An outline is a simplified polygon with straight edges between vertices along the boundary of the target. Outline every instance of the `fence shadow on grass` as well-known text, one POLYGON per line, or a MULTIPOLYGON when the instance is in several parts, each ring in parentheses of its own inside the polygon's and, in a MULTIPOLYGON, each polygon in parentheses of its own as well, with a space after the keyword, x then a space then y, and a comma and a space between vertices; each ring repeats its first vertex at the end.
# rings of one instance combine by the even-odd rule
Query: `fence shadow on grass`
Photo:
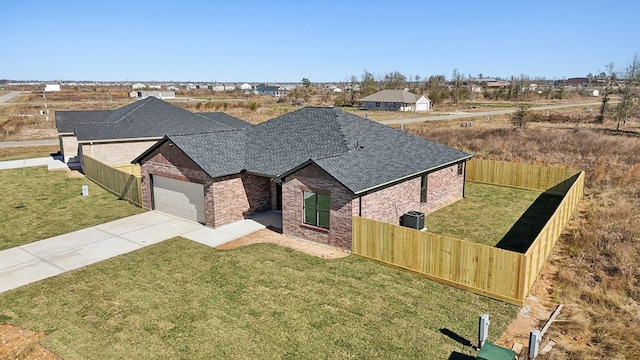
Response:
POLYGON ((558 184, 541 194, 517 221, 498 243, 496 247, 501 249, 513 251, 521 253, 525 253, 550 219, 562 201, 564 196, 568 190, 578 178, 579 174, 577 174, 558 184))
POLYGON ((464 346, 470 347, 474 347, 470 340, 467 339, 450 330, 446 328, 442 328, 438 330, 444 335, 464 346))
POLYGON ((476 357, 468 355, 454 351, 451 354, 447 359, 448 360, 474 360, 477 358, 476 357))

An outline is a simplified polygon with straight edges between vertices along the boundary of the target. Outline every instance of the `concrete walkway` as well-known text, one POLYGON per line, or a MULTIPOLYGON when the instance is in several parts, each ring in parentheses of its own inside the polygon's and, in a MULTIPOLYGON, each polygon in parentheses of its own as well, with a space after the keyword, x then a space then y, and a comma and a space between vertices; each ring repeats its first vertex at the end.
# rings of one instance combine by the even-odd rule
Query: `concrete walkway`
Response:
POLYGON ((64 162, 61 157, 43 157, 39 158, 25 159, 18 160, 0 161, 0 170, 12 169, 28 167, 43 166, 47 166, 49 170, 69 170, 68 166, 64 162))
POLYGON ((186 238, 208 246, 214 247, 241 237, 266 227, 250 219, 240 221, 213 229, 192 221, 155 211, 151 211, 39 241, 0 251, 0 293, 92 264, 154 244, 178 236, 186 238))

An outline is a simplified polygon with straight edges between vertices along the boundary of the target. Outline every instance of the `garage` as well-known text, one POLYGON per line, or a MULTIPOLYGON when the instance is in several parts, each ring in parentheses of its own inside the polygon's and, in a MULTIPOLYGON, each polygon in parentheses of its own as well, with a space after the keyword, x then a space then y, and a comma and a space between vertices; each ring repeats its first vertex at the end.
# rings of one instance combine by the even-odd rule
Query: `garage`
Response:
POLYGON ((205 224, 204 197, 204 189, 202 184, 193 183, 155 175, 152 176, 153 186, 153 208, 156 210, 205 224))

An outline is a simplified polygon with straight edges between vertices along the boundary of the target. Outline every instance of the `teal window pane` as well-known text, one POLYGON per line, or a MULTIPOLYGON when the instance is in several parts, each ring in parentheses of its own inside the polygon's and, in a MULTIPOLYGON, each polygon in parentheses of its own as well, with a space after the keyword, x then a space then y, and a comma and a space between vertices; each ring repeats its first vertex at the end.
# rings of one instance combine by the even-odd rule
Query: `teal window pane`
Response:
POLYGON ((330 220, 329 222, 329 212, 322 211, 318 211, 318 222, 317 226, 329 229, 330 220))
POLYGON ((330 209, 330 197, 327 195, 317 194, 317 208, 318 210, 322 210, 329 211, 330 209))
POLYGON ((316 194, 311 192, 303 192, 304 198, 304 207, 307 208, 316 208, 316 194))
POLYGON ((312 225, 317 225, 317 214, 315 209, 305 208, 304 211, 304 223, 312 225))

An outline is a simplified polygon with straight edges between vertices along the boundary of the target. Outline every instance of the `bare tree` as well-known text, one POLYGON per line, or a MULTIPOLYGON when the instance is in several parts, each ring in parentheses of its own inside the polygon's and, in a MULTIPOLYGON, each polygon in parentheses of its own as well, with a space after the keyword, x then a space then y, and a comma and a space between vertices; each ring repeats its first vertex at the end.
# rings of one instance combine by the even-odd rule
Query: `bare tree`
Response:
POLYGON ((511 123, 517 128, 521 131, 524 131, 528 123, 530 115, 531 104, 520 103, 518 109, 511 118, 511 123))
POLYGON ((635 53, 632 58, 623 71, 621 75, 624 81, 624 85, 620 88, 620 101, 616 109, 617 124, 616 129, 619 130, 621 122, 625 126, 630 114, 634 111, 637 106, 638 90, 640 79, 640 60, 637 53, 635 53))
POLYGON ((365 97, 374 93, 378 91, 378 87, 379 85, 374 76, 374 75, 365 70, 361 76, 360 86, 361 96, 365 97))
POLYGON ((428 78, 425 84, 425 86, 427 89, 430 100, 435 104, 439 104, 443 102, 448 94, 445 82, 445 75, 433 75, 428 78))
POLYGON ((602 105, 601 103, 600 112, 596 120, 599 123, 603 123, 605 118, 607 107, 613 87, 613 81, 615 78, 615 67, 614 63, 610 63, 605 66, 607 71, 606 73, 601 73, 601 76, 604 75, 605 86, 603 92, 602 105))
POLYGON ((407 79, 404 75, 397 71, 393 71, 385 74, 383 80, 383 84, 385 89, 402 89, 406 88, 407 83, 407 79))
POLYGON ((453 69, 452 78, 453 89, 452 96, 454 104, 459 104, 459 102, 463 94, 463 87, 464 75, 463 75, 459 72, 457 68, 453 69))

